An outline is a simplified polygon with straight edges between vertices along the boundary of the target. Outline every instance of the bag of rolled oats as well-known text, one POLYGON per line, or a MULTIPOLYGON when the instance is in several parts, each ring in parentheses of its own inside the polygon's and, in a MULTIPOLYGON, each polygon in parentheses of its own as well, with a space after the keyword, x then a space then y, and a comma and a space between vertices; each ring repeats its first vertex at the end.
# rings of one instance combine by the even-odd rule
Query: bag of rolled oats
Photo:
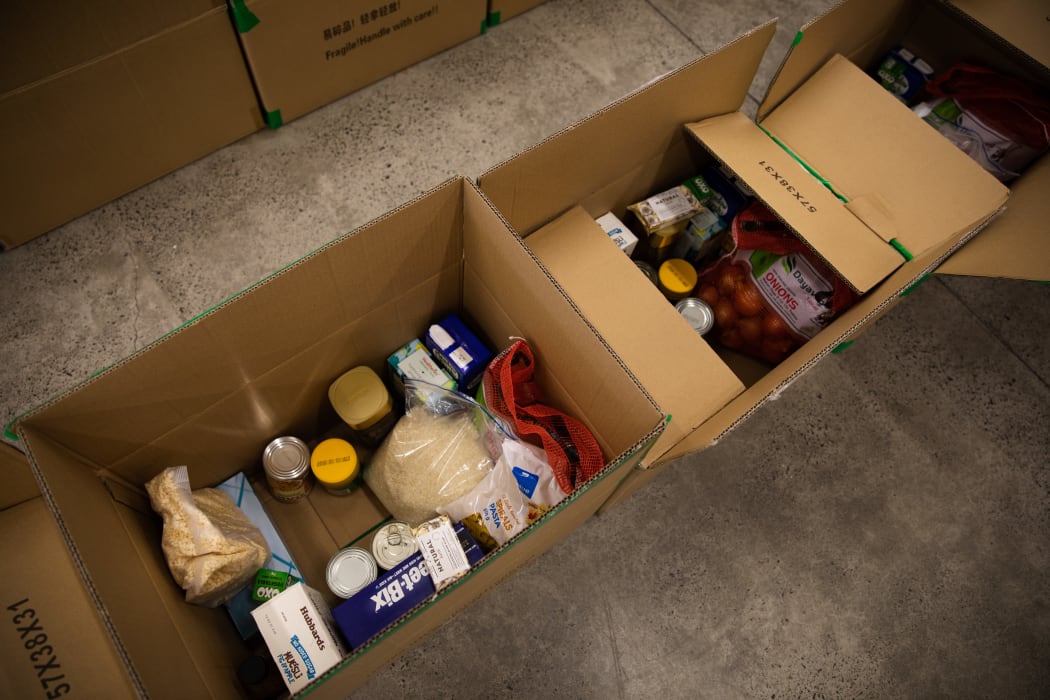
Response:
POLYGON ((152 506, 163 518, 162 548, 175 581, 185 590, 187 602, 213 608, 229 600, 251 582, 256 573, 270 558, 270 550, 262 533, 233 502, 223 490, 205 487, 191 492, 187 468, 180 466, 166 469, 146 484, 152 506))

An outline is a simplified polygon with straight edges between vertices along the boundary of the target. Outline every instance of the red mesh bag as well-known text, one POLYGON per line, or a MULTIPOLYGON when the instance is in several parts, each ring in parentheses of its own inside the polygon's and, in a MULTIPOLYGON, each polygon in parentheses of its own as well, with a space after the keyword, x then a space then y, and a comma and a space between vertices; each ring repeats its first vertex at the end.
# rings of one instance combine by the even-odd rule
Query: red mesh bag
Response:
POLYGON ((561 489, 567 494, 603 468, 604 460, 600 447, 590 430, 578 420, 544 403, 541 389, 533 379, 535 363, 531 348, 525 340, 518 340, 490 363, 484 375, 483 384, 485 403, 491 412, 510 423, 520 438, 543 448, 561 489))
POLYGON ((725 347, 773 364, 779 363, 831 322, 836 316, 854 303, 858 296, 768 209, 756 200, 733 219, 731 230, 734 248, 702 272, 694 295, 708 303, 713 310, 715 321, 710 337, 725 347))

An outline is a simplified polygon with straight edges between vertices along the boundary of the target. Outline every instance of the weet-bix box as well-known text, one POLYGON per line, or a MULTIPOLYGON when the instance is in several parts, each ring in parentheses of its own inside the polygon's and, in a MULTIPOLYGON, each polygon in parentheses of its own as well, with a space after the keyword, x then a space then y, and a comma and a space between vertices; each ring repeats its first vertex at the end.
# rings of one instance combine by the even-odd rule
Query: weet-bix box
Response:
POLYGON ((252 615, 278 669, 290 692, 294 693, 338 663, 348 651, 339 638, 331 612, 320 593, 300 582, 282 592, 252 611, 252 615))
MULTIPOLYGON (((417 552, 379 577, 374 582, 335 607, 333 614, 340 631, 352 648, 357 648, 396 620, 403 614, 433 595, 436 589, 422 554, 417 552)), ((475 540, 461 524, 455 523, 454 528, 468 561, 472 565, 482 558, 483 553, 475 540)))

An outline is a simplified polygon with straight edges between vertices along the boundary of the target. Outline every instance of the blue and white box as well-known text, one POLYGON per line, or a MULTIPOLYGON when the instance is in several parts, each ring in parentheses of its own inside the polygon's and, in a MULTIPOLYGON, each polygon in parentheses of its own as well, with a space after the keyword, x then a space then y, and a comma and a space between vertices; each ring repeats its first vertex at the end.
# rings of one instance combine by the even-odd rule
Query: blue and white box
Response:
POLYGON ((251 612, 276 666, 290 692, 294 694, 342 660, 347 650, 338 635, 330 609, 319 592, 300 582, 284 591, 251 612))
POLYGON ((449 314, 428 328, 424 341, 436 360, 445 368, 458 383, 461 391, 470 394, 476 389, 488 365, 493 358, 493 352, 454 314, 449 314))
MULTIPOLYGON (((417 552, 342 603, 338 604, 333 611, 334 618, 345 640, 354 648, 359 647, 399 618, 405 613, 435 594, 436 588, 427 568, 423 555, 417 552)), ((454 528, 468 561, 472 566, 483 557, 483 553, 475 540, 461 524, 455 523, 454 528)))
POLYGON ((637 236, 613 213, 609 212, 596 219, 596 223, 598 223, 613 242, 629 256, 633 254, 638 241, 637 236))

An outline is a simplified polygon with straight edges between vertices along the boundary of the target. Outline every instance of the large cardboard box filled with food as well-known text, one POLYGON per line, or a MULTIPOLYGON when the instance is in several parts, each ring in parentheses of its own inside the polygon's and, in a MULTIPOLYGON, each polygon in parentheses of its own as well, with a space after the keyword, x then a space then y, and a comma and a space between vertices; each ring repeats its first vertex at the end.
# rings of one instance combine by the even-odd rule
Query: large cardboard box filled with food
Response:
POLYGON ((0 245, 6 248, 16 246, 263 127, 252 85, 222 0, 181 0, 165 3, 145 3, 115 0, 87 5, 71 2, 45 4, 19 0, 5 3, 0 11, 0 36, 12 59, 0 63, 0 147, 5 155, 0 164, 0 206, 6 214, 0 245))
MULTIPOLYGON (((751 80, 775 27, 770 22, 718 51, 670 74, 480 176, 479 185, 672 418, 660 441, 605 507, 613 507, 658 473, 669 461, 711 445, 824 356, 864 330, 931 271, 951 264, 951 255, 986 227, 1003 254, 976 260, 988 274, 1049 278, 1048 254, 1031 261, 1032 250, 1047 250, 1038 208, 1045 210, 1045 197, 1021 197, 1015 212, 1007 184, 908 106, 879 75, 880 63, 904 41, 908 51, 927 52, 918 35, 997 53, 999 70, 1011 70, 1035 89, 1045 85, 1030 60, 953 7, 937 2, 882 3, 854 0, 836 7, 803 31, 754 122, 741 112, 751 80), (713 417, 696 410, 698 396, 722 403, 713 417), (966 37, 946 39, 946 26, 966 37)), ((1046 157, 1009 182, 1015 194, 1046 190, 1046 157)), ((947 58, 931 54, 938 66, 948 66, 947 58)))
MULTIPOLYGON (((594 513, 658 438, 667 418, 470 181, 459 177, 290 265, 17 422, 16 428, 44 497, 7 509, 51 510, 49 556, 66 557, 74 568, 124 677, 107 695, 124 695, 127 687, 151 697, 230 697, 307 688, 316 697, 342 697, 427 632, 554 544, 594 513), (56 550, 59 532, 69 554, 56 550)), ((66 617, 39 600, 46 589, 18 575, 4 584, 6 606, 28 597, 47 631, 73 627, 85 612, 66 617)), ((10 657, 20 676, 33 675, 31 648, 10 657)), ((70 670, 65 682, 91 687, 70 670)), ((80 655, 69 641, 55 653, 80 655)))
POLYGON ((285 0, 229 0, 230 8, 264 112, 264 118, 271 128, 278 126, 480 34, 486 28, 487 0, 324 0, 307 4, 285 0))

